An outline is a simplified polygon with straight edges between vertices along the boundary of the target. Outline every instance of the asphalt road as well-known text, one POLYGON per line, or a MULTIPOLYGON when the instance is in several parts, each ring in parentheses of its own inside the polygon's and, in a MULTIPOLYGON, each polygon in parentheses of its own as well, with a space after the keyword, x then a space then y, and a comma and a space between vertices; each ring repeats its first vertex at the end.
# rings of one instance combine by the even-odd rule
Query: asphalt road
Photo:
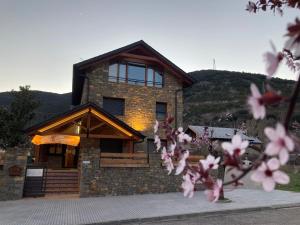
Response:
POLYGON ((271 209, 260 211, 244 212, 224 214, 209 215, 195 216, 189 218, 179 219, 170 219, 162 221, 135 223, 128 223, 131 225, 155 225, 153 224, 162 225, 300 225, 300 207, 293 207, 291 208, 271 209))

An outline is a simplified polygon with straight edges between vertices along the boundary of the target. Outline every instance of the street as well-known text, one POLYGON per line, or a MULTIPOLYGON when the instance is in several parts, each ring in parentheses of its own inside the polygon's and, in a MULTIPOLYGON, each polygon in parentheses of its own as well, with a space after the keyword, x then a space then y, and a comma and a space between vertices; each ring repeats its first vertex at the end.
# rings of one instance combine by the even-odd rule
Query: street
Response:
POLYGON ((189 218, 180 219, 176 219, 162 220, 164 221, 130 223, 129 225, 155 225, 153 224, 162 225, 300 225, 300 207, 293 207, 291 208, 286 208, 265 210, 261 211, 243 212, 237 213, 221 214, 193 216, 189 218))

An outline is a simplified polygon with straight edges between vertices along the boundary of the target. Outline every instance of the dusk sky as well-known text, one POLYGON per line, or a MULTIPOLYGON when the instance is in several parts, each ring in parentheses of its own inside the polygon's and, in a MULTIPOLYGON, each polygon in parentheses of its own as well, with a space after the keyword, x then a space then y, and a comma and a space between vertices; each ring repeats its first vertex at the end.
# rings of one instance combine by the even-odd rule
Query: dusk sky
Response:
MULTIPOLYGON (((104 53, 142 39, 181 68, 187 72, 204 69, 212 69, 215 58, 217 70, 242 71, 256 73, 265 73, 265 66, 262 59, 262 54, 271 48, 269 42, 273 41, 278 49, 281 49, 285 40, 283 36, 288 22, 293 22, 297 14, 297 10, 289 10, 281 17, 270 12, 250 14, 245 9, 248 0, 212 0, 208 1, 200 0, 153 0, 149 1, 137 0, 91 0, 87 1, 83 0, 0 0, 0 78, 0 92, 18 88, 19 85, 31 85, 31 89, 61 93, 70 92, 72 85, 72 65, 76 63, 104 53)), ((286 67, 282 67, 277 76, 282 78, 295 79, 295 76, 286 67)))

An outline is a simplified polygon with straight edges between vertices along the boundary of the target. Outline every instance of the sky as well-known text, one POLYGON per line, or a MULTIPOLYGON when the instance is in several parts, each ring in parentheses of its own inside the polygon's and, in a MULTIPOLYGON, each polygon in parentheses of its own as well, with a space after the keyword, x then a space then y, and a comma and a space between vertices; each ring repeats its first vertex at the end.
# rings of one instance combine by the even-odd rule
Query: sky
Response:
MULTIPOLYGON (((284 44, 287 23, 293 22, 297 15, 297 10, 292 9, 286 10, 283 16, 275 15, 271 12, 263 12, 256 14, 249 14, 245 9, 248 0, 137 0, 11 0, 0 0, 0 92, 16 89, 21 85, 30 85, 32 89, 60 93, 70 92, 72 88, 72 65, 79 62, 137 41, 142 39, 186 72, 213 68, 213 58, 216 63, 216 69, 220 70, 241 71, 255 73, 265 73, 265 66, 262 56, 264 52, 271 50, 270 41, 274 43, 279 51, 284 44)), ((277 77, 288 79, 293 79, 297 77, 284 66, 278 72, 277 77)))

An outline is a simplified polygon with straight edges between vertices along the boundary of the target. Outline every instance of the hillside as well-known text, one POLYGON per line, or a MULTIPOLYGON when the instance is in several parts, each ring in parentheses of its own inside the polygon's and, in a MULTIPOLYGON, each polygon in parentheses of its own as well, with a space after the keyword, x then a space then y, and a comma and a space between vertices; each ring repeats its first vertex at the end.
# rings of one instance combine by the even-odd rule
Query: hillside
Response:
MULTIPOLYGON (((254 83, 261 89, 265 80, 265 76, 258 74, 224 71, 209 70, 193 71, 189 74, 196 82, 194 85, 184 90, 184 117, 185 125, 189 124, 217 126, 226 126, 230 127, 237 126, 243 121, 249 120, 252 118, 248 111, 248 107, 246 103, 247 97, 250 93, 250 84, 254 83), (231 120, 225 119, 226 113, 230 113, 234 116, 231 120)), ((271 86, 276 90, 280 90, 284 95, 289 95, 293 89, 294 81, 276 78, 271 80, 271 86)), ((273 107, 268 112, 267 118, 279 119, 283 116, 282 113, 285 106, 278 107, 273 107)), ((300 109, 298 106, 293 119, 300 120, 300 109)))
MULTIPOLYGON (((40 104, 38 108, 37 108, 35 112, 36 114, 34 121, 31 122, 31 124, 34 124, 41 121, 51 117, 59 113, 66 111, 70 109, 71 101, 71 93, 60 94, 48 92, 38 91, 33 91, 33 94, 40 104)), ((0 94, 0 106, 2 106, 7 107, 10 103, 12 99, 12 97, 9 92, 3 92, 1 93, 0 94)))
MULTIPOLYGON (((252 82, 256 84, 262 89, 265 78, 264 75, 237 72, 210 70, 200 70, 188 74, 197 82, 189 88, 184 89, 184 117, 185 125, 191 124, 196 125, 224 126, 231 127, 237 126, 244 120, 250 121, 252 117, 249 114, 247 109, 246 100, 250 92, 249 87, 252 82), (227 113, 233 114, 233 118, 229 119, 224 119, 227 113)), ((60 94, 38 91, 34 91, 34 94, 41 104, 36 111, 36 117, 31 124, 35 123, 53 116, 69 109, 71 102, 71 93, 60 94)), ((290 94, 293 87, 294 81, 279 79, 272 79, 272 86, 277 90, 281 90, 283 94, 290 94)), ((8 106, 12 98, 7 91, 0 94, 0 106, 8 106)), ((268 118, 280 118, 283 111, 283 107, 274 107, 268 115, 268 118)), ((294 118, 300 122, 300 108, 298 105, 294 118)))

